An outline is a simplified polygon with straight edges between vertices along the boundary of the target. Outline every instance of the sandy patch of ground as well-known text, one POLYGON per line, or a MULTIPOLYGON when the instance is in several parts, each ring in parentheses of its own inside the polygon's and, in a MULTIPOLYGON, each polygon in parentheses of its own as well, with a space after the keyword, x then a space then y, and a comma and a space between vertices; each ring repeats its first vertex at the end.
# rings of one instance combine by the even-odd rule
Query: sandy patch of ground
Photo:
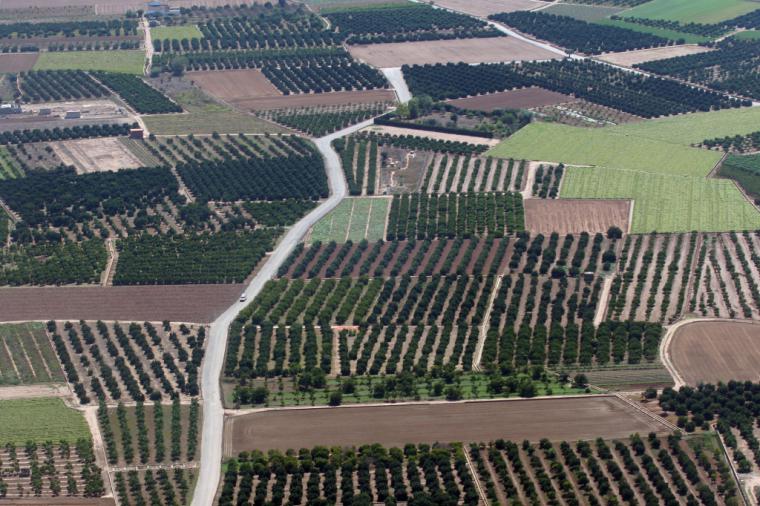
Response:
POLYGON ((31 70, 36 62, 38 57, 38 53, 18 53, 14 54, 0 54, 0 73, 14 73, 31 70))
POLYGON ((72 395, 66 384, 37 384, 34 385, 4 386, 0 388, 0 400, 4 400, 26 398, 49 397, 66 397, 72 395))
POLYGON ((531 0, 434 0, 434 4, 443 7, 480 17, 486 17, 491 14, 506 12, 511 12, 521 10, 530 10, 547 5, 546 2, 531 0))
POLYGON ((524 203, 525 211, 526 229, 532 233, 550 234, 556 232, 562 235, 579 233, 584 231, 590 233, 604 233, 612 226, 616 226, 625 232, 628 228, 628 224, 630 205, 630 200, 597 200, 575 199, 526 199, 524 203))
POLYGON ((265 451, 269 449, 307 448, 317 445, 331 446, 335 445, 348 446, 376 443, 388 446, 402 446, 406 443, 424 443, 466 441, 488 441, 500 438, 515 440, 547 438, 554 440, 592 439, 598 437, 625 437, 635 432, 665 431, 667 428, 613 396, 454 403, 420 404, 389 406, 275 410, 238 416, 228 419, 225 424, 224 451, 227 456, 236 455, 239 451, 257 449, 265 451))
POLYGON ((497 109, 525 109, 559 104, 569 102, 575 100, 573 97, 560 93, 535 87, 526 88, 470 97, 446 101, 457 107, 467 109, 490 112, 497 109))
POLYGON ((163 320, 204 323, 211 322, 237 299, 243 289, 243 284, 219 284, 215 285, 174 285, 99 287, 25 287, 0 289, 0 321, 55 320, 80 320, 163 321, 163 320))
POLYGON ((133 154, 119 138, 102 138, 98 139, 84 139, 52 143, 52 148, 65 165, 74 165, 78 174, 107 171, 117 171, 121 169, 129 169, 138 168, 143 166, 139 159, 133 154))
POLYGON ((472 144, 478 144, 491 146, 495 146, 500 142, 499 139, 492 139, 480 137, 452 134, 446 133, 403 128, 398 127, 373 125, 364 129, 365 132, 372 132, 381 134, 400 135, 409 135, 417 137, 421 137, 440 140, 448 140, 456 142, 464 142, 472 144))
POLYGON ((362 45, 351 45, 349 50, 353 57, 377 67, 396 67, 406 64, 425 64, 455 62, 473 63, 519 61, 524 60, 542 60, 556 58, 556 54, 514 37, 495 37, 487 38, 443 40, 362 45))
POLYGON ((676 46, 668 46, 615 53, 609 53, 599 56, 599 59, 611 63, 624 66, 632 66, 643 62, 659 60, 675 57, 701 53, 714 50, 713 49, 696 45, 680 45, 676 46))
POLYGON ((697 322, 684 325, 677 329, 671 340, 667 352, 673 365, 687 385, 696 385, 701 382, 708 383, 726 382, 732 380, 757 382, 760 378, 760 370, 757 365, 760 361, 760 325, 746 322, 728 321, 711 321, 697 322))

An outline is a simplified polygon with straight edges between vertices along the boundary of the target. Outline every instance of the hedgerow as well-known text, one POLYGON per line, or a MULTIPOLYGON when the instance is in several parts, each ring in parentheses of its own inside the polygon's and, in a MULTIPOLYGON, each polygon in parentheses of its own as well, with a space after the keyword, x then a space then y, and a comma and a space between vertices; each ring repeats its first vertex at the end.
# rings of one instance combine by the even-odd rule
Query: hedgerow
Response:
POLYGON ((128 135, 131 128, 137 128, 137 123, 128 124, 124 123, 121 124, 79 125, 71 127, 47 129, 29 129, 0 132, 0 145, 19 144, 48 141, 53 141, 97 137, 106 137, 128 135))
POLYGON ((13 245, 0 251, 0 285, 54 285, 88 283, 97 283, 106 265, 107 255, 103 242, 99 240, 86 240, 78 243, 68 242, 46 243, 34 245, 13 245))

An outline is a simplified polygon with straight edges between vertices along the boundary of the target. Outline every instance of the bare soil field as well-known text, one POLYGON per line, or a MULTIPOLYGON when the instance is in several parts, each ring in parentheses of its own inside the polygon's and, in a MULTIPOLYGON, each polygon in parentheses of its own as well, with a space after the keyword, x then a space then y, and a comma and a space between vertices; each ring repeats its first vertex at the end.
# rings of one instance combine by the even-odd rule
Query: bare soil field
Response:
POLYGON ((612 226, 616 226, 624 231, 628 229, 629 212, 631 203, 626 200, 587 200, 565 199, 526 199, 524 203, 526 218, 526 229, 532 233, 549 234, 556 231, 561 235, 579 233, 585 231, 591 233, 604 233, 612 226))
POLYGON ((515 37, 463 39, 392 43, 385 43, 369 45, 353 45, 348 48, 354 57, 371 65, 382 68, 397 67, 406 64, 425 64, 455 62, 473 63, 552 59, 557 56, 553 53, 532 45, 515 37))
POLYGON ((490 112, 497 109, 525 109, 559 104, 576 100, 571 96, 535 87, 520 89, 452 100, 447 102, 460 108, 490 112))
POLYGON ((66 384, 58 383, 53 384, 24 385, 12 386, 6 386, 0 387, 0 400, 19 399, 47 397, 68 397, 72 394, 69 388, 66 384))
POLYGON ((143 166, 139 159, 130 151, 120 138, 103 138, 99 139, 84 139, 52 143, 52 148, 65 165, 74 165, 78 173, 83 174, 92 172, 117 171, 121 169, 129 169, 138 168, 143 166))
POLYGON ((208 93, 222 100, 232 103, 241 100, 262 97, 279 97, 283 94, 257 69, 243 70, 195 72, 186 74, 189 79, 208 93))
POLYGON ((229 419, 225 422, 224 455, 231 456, 245 450, 267 450, 339 445, 344 446, 377 443, 390 446, 402 446, 406 443, 423 443, 469 441, 487 441, 499 438, 514 440, 548 438, 552 440, 626 437, 635 432, 665 431, 667 427, 631 408, 622 401, 612 396, 597 397, 410 405, 277 410, 237 416, 229 419))
POLYGON ((506 12, 511 12, 521 10, 531 10, 546 5, 545 2, 530 0, 435 0, 433 4, 446 8, 480 17, 486 17, 491 14, 506 12))
POLYGON ((757 366, 760 359, 760 325, 746 322, 730 321, 695 321, 679 328, 674 335, 667 350, 674 366, 687 384, 695 386, 701 383, 709 383, 726 382, 730 380, 749 381, 759 381, 760 371, 757 366))
POLYGON ((713 50, 710 48, 690 44, 688 45, 667 46, 655 48, 604 54, 598 58, 602 60, 611 63, 624 66, 632 66, 639 63, 695 54, 711 51, 713 50))
POLYGON ((285 108, 298 108, 316 106, 327 106, 373 104, 380 102, 395 102, 396 98, 395 94, 392 90, 379 89, 375 90, 345 91, 314 94, 303 94, 283 95, 271 97, 262 97, 235 101, 231 103, 240 109, 248 111, 256 111, 285 108))
POLYGON ((210 285, 121 286, 117 287, 40 287, 0 288, 0 321, 15 321, 61 319, 86 320, 157 321, 168 320, 180 322, 193 322, 204 323, 212 321, 238 297, 244 285, 234 284, 210 285))
POLYGON ((19 506, 81 506, 115 506, 115 500, 111 497, 95 498, 73 497, 46 497, 28 498, 18 499, 14 498, 12 502, 4 501, 4 503, 19 506))
POLYGON ((14 73, 31 70, 38 59, 38 53, 19 53, 11 54, 7 53, 5 54, 0 54, 0 73, 14 73))

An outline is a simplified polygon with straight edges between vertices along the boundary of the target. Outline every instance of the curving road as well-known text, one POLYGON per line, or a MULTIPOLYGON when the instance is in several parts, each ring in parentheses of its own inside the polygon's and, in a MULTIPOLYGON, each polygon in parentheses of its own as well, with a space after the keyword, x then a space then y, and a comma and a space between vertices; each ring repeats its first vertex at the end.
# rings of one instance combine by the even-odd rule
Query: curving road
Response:
MULTIPOLYGON (((221 474, 224 411, 221 400, 220 382, 226 347, 228 327, 237 315, 248 303, 236 302, 212 323, 202 369, 203 418, 200 469, 192 502, 192 506, 210 506, 213 502, 221 474)), ((274 276, 278 269, 293 249, 304 236, 311 226, 333 209, 347 194, 347 186, 338 155, 330 146, 333 140, 350 134, 372 124, 373 118, 363 122, 315 140, 315 144, 324 158, 330 189, 330 197, 290 228, 263 265, 250 282, 246 290, 249 302, 258 294, 266 282, 274 276)))

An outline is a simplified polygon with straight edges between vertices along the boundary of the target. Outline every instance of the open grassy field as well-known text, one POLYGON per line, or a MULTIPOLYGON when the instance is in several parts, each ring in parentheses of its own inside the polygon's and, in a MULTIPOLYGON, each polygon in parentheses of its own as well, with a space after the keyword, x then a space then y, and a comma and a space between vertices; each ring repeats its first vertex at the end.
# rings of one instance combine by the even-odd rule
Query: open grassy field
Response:
POLYGON ((625 16, 676 21, 683 23, 715 23, 742 15, 752 11, 760 7, 757 3, 747 0, 652 0, 625 12, 625 16))
POLYGON ((721 165, 718 172, 719 176, 735 180, 745 191, 755 199, 760 198, 760 154, 755 154, 742 156, 730 154, 721 165))
POLYGON ((66 406, 60 398, 40 398, 35 399, 4 400, 0 402, 0 442, 20 445, 28 441, 44 442, 49 440, 56 441, 63 439, 73 442, 80 438, 91 438, 88 427, 82 414, 66 406))
POLYGON ((261 133, 268 132, 273 133, 286 132, 284 128, 251 115, 235 111, 228 107, 213 100, 198 89, 193 89, 189 91, 182 92, 173 97, 177 103, 185 109, 188 113, 178 114, 164 114, 143 116, 146 125, 152 133, 159 135, 207 134, 215 132, 222 134, 227 133, 261 133))
POLYGON ((694 177, 687 177, 634 171, 618 170, 599 167, 591 168, 572 167, 567 169, 561 188, 561 195, 566 198, 635 199, 632 227, 632 233, 666 232, 750 230, 760 228, 760 213, 743 197, 732 181, 694 177))
POLYGON ((41 52, 34 66, 34 70, 64 70, 68 69, 95 70, 123 73, 142 74, 144 68, 145 52, 138 50, 127 50, 123 51, 82 51, 60 52, 41 52))
MULTIPOLYGON (((620 19, 616 20, 606 18, 594 20, 596 23, 610 26, 614 26, 657 36, 674 41, 683 41, 690 44, 696 44, 712 40, 707 37, 695 34, 687 33, 669 29, 628 22, 620 19)), ((628 12, 620 14, 626 16, 628 12)))
POLYGON ((62 370, 42 323, 37 323, 12 324, 0 325, 0 385, 8 385, 38 383, 65 382, 62 370))
POLYGON ((356 242, 366 239, 370 241, 376 241, 384 238, 386 219, 390 202, 390 198, 346 198, 335 209, 321 220, 313 227, 311 235, 311 242, 319 241, 324 242, 334 241, 343 242, 350 240, 356 242))
POLYGON ((727 109, 719 111, 692 113, 620 125, 606 129, 614 133, 645 138, 677 144, 689 145, 699 143, 705 139, 746 134, 760 130, 760 108, 750 107, 738 109, 727 109))
POLYGON ((183 26, 163 26, 151 28, 151 38, 155 40, 172 39, 182 40, 183 39, 202 38, 202 34, 196 25, 185 25, 183 26))
POLYGON ((737 33, 733 37, 739 40, 755 40, 760 39, 760 31, 754 30, 748 30, 737 33))
POLYGON ((592 165, 654 173, 697 176, 705 176, 721 158, 719 153, 682 146, 677 146, 648 137, 638 136, 632 139, 630 135, 621 135, 619 131, 609 128, 590 129, 549 123, 534 123, 525 127, 489 151, 487 155, 506 158, 561 162, 578 165, 592 165))

